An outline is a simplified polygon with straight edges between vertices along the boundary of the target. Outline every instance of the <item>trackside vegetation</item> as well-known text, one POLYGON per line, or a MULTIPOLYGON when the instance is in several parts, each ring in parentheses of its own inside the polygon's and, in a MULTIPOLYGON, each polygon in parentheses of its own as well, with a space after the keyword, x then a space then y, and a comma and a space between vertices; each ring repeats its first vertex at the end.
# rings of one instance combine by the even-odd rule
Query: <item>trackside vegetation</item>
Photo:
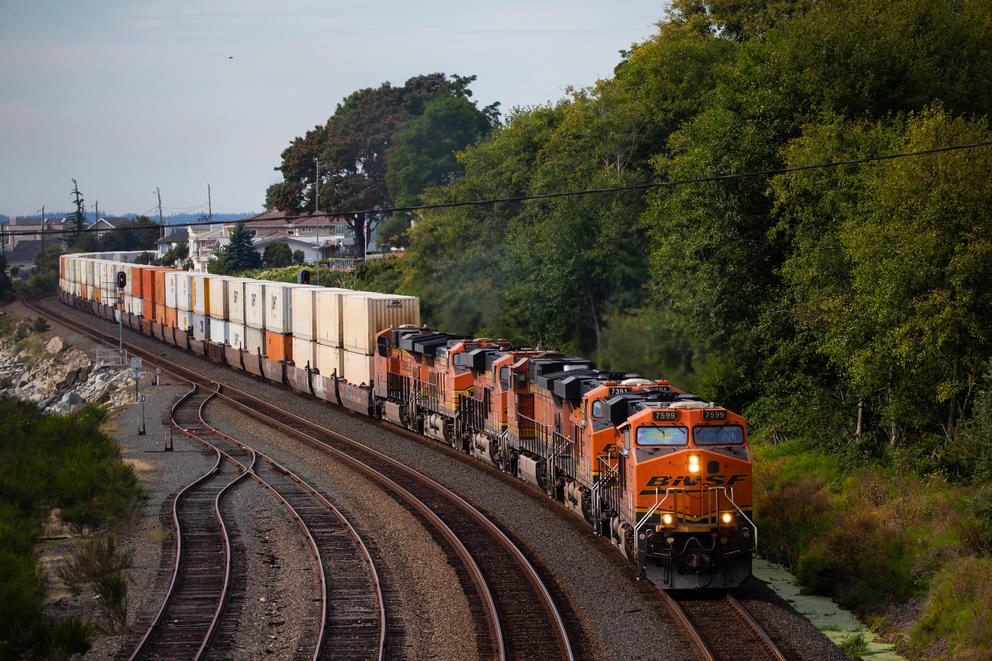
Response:
MULTIPOLYGON (((107 414, 104 409, 91 405, 72 415, 45 415, 34 404, 2 395, 0 399, 0 494, 0 659, 63 657, 85 651, 98 626, 86 615, 50 619, 44 609, 46 577, 40 566, 36 548, 43 524, 57 508, 63 521, 75 530, 114 542, 102 532, 127 514, 143 493, 131 468, 121 463, 118 445, 102 430, 107 414)), ((119 590, 124 580, 120 566, 107 566, 103 572, 92 563, 78 563, 79 586, 93 584, 108 615, 116 616, 112 609, 121 607, 119 590)))
MULTIPOLYGON (((424 209, 405 233, 406 255, 395 263, 369 266, 353 275, 367 287, 420 296, 424 321, 449 332, 506 339, 592 357, 600 366, 661 377, 747 415, 755 449, 762 552, 792 568, 806 586, 852 607, 913 658, 992 656, 992 486, 992 145, 992 1, 902 0, 675 0, 650 37, 622 53, 611 77, 571 90, 558 102, 513 110, 457 153, 456 165, 413 198, 410 189, 432 181, 388 175, 376 179, 375 195, 358 201, 352 179, 322 178, 319 195, 339 208, 383 208, 412 200, 440 205, 480 200, 513 201, 424 209), (617 188, 607 193, 526 200, 527 196, 617 188)), ((283 153, 284 182, 270 188, 268 200, 288 210, 312 207, 311 156, 345 154, 355 135, 409 133, 388 143, 408 147, 430 122, 388 116, 375 130, 344 111, 371 91, 349 97, 325 128, 320 126, 283 153)), ((466 78, 456 77, 441 96, 467 97, 466 78)))

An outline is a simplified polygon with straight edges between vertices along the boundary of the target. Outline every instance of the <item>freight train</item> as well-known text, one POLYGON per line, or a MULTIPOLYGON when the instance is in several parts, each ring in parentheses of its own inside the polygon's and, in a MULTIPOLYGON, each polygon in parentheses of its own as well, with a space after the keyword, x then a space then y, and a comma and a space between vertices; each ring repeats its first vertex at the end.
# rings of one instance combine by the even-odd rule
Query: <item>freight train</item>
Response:
POLYGON ((181 271, 133 264, 134 252, 62 255, 59 300, 193 353, 414 432, 467 453, 534 486, 556 500, 606 538, 636 567, 637 574, 668 590, 734 588, 749 576, 758 533, 752 519, 752 479, 746 421, 735 413, 658 380, 598 369, 590 361, 547 350, 518 347, 503 339, 462 337, 420 326, 418 298, 181 271))

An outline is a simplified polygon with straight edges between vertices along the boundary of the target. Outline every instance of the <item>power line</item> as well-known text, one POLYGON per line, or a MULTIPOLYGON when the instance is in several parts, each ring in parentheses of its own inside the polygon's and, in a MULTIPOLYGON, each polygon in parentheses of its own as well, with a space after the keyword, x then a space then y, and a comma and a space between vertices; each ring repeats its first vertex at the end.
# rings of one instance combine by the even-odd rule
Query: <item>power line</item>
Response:
MULTIPOLYGON (((948 146, 910 152, 905 152, 784 168, 777 168, 736 173, 631 185, 496 198, 412 206, 384 207, 354 210, 338 210, 309 214, 284 215, 286 221, 308 218, 352 216, 452 208, 549 199, 673 187, 685 185, 771 176, 818 169, 825 169, 948 152, 992 146, 992 140, 967 144, 948 146)), ((35 235, 39 232, 15 230, 7 233, 11 235, 35 235)), ((182 224, 193 227, 217 224, 208 222, 193 222, 182 224)), ((270 219, 263 218, 255 220, 245 219, 237 221, 242 223, 269 222, 270 219)), ((116 228, 116 232, 146 229, 146 227, 130 227, 116 228)), ((49 234, 69 233, 73 230, 49 230, 49 234)), ((81 231, 112 231, 88 228, 81 231)))

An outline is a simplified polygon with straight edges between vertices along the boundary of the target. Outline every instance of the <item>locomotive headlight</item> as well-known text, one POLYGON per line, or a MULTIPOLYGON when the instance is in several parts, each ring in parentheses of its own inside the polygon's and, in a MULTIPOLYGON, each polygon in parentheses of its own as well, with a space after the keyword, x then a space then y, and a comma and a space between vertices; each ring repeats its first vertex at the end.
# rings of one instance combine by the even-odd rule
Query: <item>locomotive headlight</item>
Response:
POLYGON ((725 525, 730 525, 733 521, 733 514, 730 512, 723 512, 720 516, 721 523, 725 525))
POLYGON ((699 458, 694 455, 689 455, 689 471, 692 473, 696 473, 700 471, 699 458))
POLYGON ((672 524, 674 519, 671 513, 664 513, 661 518, 664 525, 668 526, 672 524))

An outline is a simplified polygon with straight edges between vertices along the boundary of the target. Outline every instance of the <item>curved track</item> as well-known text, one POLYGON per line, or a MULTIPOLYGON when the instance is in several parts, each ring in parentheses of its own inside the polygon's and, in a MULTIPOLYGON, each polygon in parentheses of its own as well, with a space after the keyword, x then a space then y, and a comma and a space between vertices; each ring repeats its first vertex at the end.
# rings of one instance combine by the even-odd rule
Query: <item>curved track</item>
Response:
MULTIPOLYGON (((479 652, 483 657, 525 659, 574 659, 568 632, 549 591, 525 556, 495 524, 458 496, 438 483, 361 443, 299 417, 293 416, 244 391, 224 385, 220 396, 253 417, 280 428, 288 434, 312 444, 366 475, 404 504, 419 518, 446 550, 468 595, 479 642, 479 652)), ((213 381, 184 366, 128 343, 129 351, 191 382, 209 386, 213 381)), ((99 341, 107 341, 105 333, 48 308, 35 308, 38 312, 57 318, 63 323, 83 330, 99 341)))

